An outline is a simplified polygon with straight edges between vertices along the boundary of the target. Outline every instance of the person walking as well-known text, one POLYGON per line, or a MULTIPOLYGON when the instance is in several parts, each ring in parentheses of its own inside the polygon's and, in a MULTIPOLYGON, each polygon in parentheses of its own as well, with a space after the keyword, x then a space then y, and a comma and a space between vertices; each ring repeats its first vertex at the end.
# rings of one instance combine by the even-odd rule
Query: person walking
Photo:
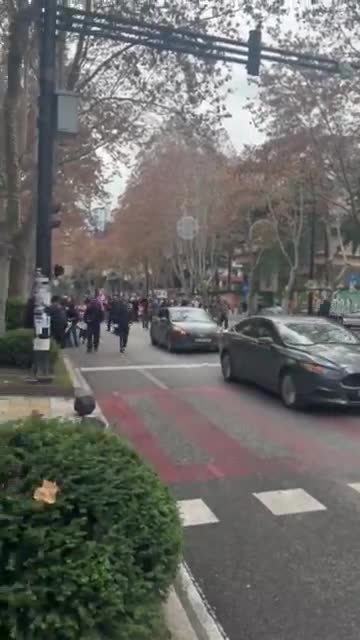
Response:
POLYGON ((98 351, 100 339, 100 334, 101 324, 104 319, 104 313, 100 303, 95 299, 93 299, 88 302, 84 316, 84 320, 87 326, 87 352, 90 353, 94 350, 96 352, 98 351))
POLYGON ((118 333, 120 338, 120 352, 123 354, 127 346, 129 333, 130 317, 129 306, 124 300, 120 300, 116 307, 114 311, 114 321, 117 325, 118 329, 118 333))
POLYGON ((148 329, 149 327, 149 302, 147 298, 142 299, 142 325, 144 329, 148 329))
POLYGON ((70 326, 67 333, 69 346, 77 347, 79 346, 78 331, 79 314, 72 299, 71 298, 66 308, 67 321, 70 323, 70 326))
POLYGON ((65 308, 61 303, 60 297, 56 295, 52 297, 50 306, 48 311, 50 318, 51 335, 57 343, 62 349, 65 348, 67 320, 65 308))

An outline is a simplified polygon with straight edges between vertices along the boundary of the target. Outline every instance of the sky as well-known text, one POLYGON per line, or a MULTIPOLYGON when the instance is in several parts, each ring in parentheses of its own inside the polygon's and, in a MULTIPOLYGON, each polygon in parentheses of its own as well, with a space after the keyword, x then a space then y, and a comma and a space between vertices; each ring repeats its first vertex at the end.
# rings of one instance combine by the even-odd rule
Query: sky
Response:
MULTIPOLYGON (((247 100, 256 97, 257 93, 257 81, 253 79, 249 80, 247 76, 246 67, 241 65, 232 65, 232 78, 230 82, 232 93, 228 96, 226 104, 231 117, 224 120, 224 127, 236 152, 240 153, 244 145, 260 144, 264 139, 253 123, 251 117, 247 104, 247 100)), ((123 167, 121 175, 112 182, 110 190, 112 197, 112 203, 115 207, 118 198, 125 188, 130 171, 123 167)), ((293 14, 293 7, 296 3, 292 0, 286 0, 289 14, 283 21, 283 29, 296 28, 296 20, 293 14)), ((248 32, 249 23, 244 22, 244 32, 239 35, 245 39, 248 32)), ((304 9, 310 7, 314 0, 303 0, 304 5, 304 9)), ((322 0, 322 2, 332 2, 335 0, 322 0)), ((270 44, 269 38, 265 35, 265 40, 270 44)))
POLYGON ((256 81, 252 80, 248 80, 245 67, 238 65, 233 65, 233 76, 230 84, 232 91, 227 100, 227 107, 232 117, 225 120, 224 125, 229 135, 231 141, 236 151, 240 152, 244 145, 261 143, 263 138, 252 122, 250 113, 246 106, 248 98, 254 98, 258 92, 256 81))
MULTIPOLYGON (((239 65, 232 65, 233 69, 232 79, 230 85, 232 92, 227 99, 226 104, 231 117, 224 120, 224 127, 236 152, 240 152, 244 145, 254 144, 258 144, 262 142, 263 138, 252 122, 250 113, 247 107, 247 100, 256 96, 257 90, 256 80, 249 81, 247 77, 246 68, 239 65)), ((121 176, 114 179, 110 186, 110 190, 112 198, 112 206, 116 205, 117 199, 124 190, 130 171, 123 166, 121 176)))

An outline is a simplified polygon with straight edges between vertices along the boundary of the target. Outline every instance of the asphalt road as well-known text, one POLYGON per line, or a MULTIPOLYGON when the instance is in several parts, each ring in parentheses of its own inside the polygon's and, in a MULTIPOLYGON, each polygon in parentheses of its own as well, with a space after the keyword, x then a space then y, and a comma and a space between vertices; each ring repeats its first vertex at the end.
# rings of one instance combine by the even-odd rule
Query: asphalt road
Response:
POLYGON ((222 381, 217 354, 180 355, 167 353, 151 346, 147 332, 136 326, 131 331, 127 354, 120 355, 117 337, 104 333, 99 354, 86 354, 83 349, 70 352, 74 362, 80 366, 107 418, 128 439, 171 487, 183 511, 186 535, 185 559, 230 640, 360 640, 360 416, 339 411, 320 410, 304 413, 292 413, 282 407, 278 399, 249 386, 227 385, 222 381))

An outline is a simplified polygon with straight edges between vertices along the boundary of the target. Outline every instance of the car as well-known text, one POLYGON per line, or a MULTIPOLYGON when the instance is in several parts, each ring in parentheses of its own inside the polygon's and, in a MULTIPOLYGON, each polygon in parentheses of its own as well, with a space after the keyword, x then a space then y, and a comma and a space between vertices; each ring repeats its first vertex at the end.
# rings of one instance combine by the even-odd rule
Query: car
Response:
POLYGON ((343 316, 342 318, 342 322, 343 326, 348 328, 354 331, 359 331, 360 329, 360 312, 356 311, 343 316))
POLYGON ((339 324, 325 318, 316 317, 279 315, 271 317, 261 316, 250 317, 241 321, 229 331, 222 334, 220 341, 220 357, 222 373, 225 381, 246 380, 279 394, 285 406, 289 408, 297 408, 313 404, 334 404, 348 406, 360 406, 360 342, 357 336, 339 324))
POLYGON ((267 307, 261 310, 261 315, 267 315, 265 316, 272 315, 283 315, 284 312, 282 307, 280 306, 274 306, 272 307, 267 307))
POLYGON ((166 347, 169 352, 178 351, 189 351, 196 350, 217 351, 218 347, 219 329, 217 325, 207 312, 203 308, 187 307, 167 307, 161 309, 158 315, 153 318, 151 323, 150 334, 151 341, 153 345, 166 347))

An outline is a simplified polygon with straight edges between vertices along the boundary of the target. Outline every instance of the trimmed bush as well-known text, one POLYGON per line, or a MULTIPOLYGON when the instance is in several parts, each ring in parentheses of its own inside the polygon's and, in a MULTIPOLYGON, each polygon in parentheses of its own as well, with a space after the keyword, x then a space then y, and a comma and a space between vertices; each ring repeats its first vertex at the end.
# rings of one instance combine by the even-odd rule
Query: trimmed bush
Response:
POLYGON ((180 554, 182 533, 175 502, 156 476, 139 458, 136 453, 110 432, 93 426, 32 418, 24 423, 1 425, 0 434, 0 638, 23 640, 151 640, 152 627, 159 613, 159 605, 175 575, 180 554))
POLYGON ((33 331, 26 329, 17 329, 9 331, 3 336, 0 337, 0 366, 6 366, 10 367, 14 366, 22 368, 29 368, 32 363, 33 339, 33 331))
MULTIPOLYGON (((15 329, 17 330, 7 331, 5 335, 0 337, 0 367, 9 367, 30 368, 33 360, 33 343, 34 333, 32 329, 15 329)), ((50 352, 50 362, 53 367, 59 356, 59 346, 52 340, 50 352)))
POLYGON ((7 300, 6 311, 6 326, 7 330, 12 330, 24 327, 26 310, 26 303, 20 298, 10 298, 7 300))

